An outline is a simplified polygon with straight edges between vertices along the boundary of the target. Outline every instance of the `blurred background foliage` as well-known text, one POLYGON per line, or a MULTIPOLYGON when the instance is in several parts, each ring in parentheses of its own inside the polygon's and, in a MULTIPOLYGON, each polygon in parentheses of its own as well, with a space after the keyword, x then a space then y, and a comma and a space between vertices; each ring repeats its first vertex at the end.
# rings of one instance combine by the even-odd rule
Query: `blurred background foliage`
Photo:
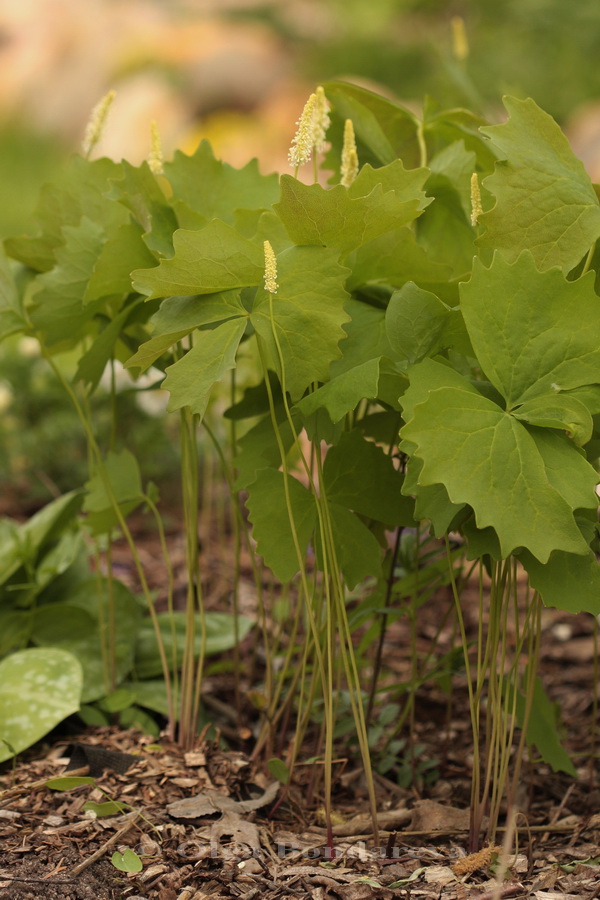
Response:
POLYGON ((600 2, 585 0, 572 4, 559 0, 351 0, 85 0, 0 0, 0 173, 4 195, 0 210, 0 235, 25 228, 38 189, 64 155, 77 149, 91 108, 108 89, 116 88, 117 96, 101 151, 106 155, 140 161, 148 152, 150 120, 156 119, 167 154, 177 147, 193 150, 201 137, 211 137, 218 155, 240 166, 255 154, 266 171, 284 164, 295 121, 308 91, 321 81, 339 77, 369 85, 417 109, 427 93, 445 106, 467 105, 492 119, 500 114, 502 93, 530 96, 568 129, 583 108, 591 111, 600 99, 600 2), (457 47, 456 22, 463 22, 467 45, 457 47))
MULTIPOLYGON (((191 153, 202 138, 210 139, 218 156, 239 167, 256 155, 264 172, 287 168, 287 152, 304 100, 317 83, 334 78, 354 81, 394 97, 417 111, 427 93, 446 106, 467 105, 493 121, 502 116, 501 95, 531 96, 560 122, 595 180, 600 181, 600 5, 599 0, 502 0, 262 0, 63 0, 0 0, 0 237, 28 231, 38 192, 70 153, 77 152, 91 108, 111 87, 118 91, 98 153, 137 162, 148 156, 151 120, 156 120, 166 157, 179 147, 191 153)), ((81 483, 85 462, 76 424, 49 382, 43 363, 16 341, 0 348, 0 489, 32 496, 34 504, 55 485, 60 491, 81 483)), ((124 392, 119 402, 130 403, 130 436, 135 432, 146 452, 150 469, 170 466, 170 453, 153 414, 124 392)))

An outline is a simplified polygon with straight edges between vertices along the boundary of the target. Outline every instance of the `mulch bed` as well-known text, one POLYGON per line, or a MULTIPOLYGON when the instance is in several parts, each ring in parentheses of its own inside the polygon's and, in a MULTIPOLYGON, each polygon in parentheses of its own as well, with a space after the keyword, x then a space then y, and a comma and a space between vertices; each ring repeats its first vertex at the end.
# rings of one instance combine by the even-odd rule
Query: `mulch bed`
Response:
MULTIPOLYGON (((449 720, 447 699, 433 683, 422 686, 417 693, 414 741, 425 760, 435 760, 436 777, 405 789, 381 776, 376 777, 380 846, 375 846, 363 775, 355 753, 348 748, 346 765, 336 767, 333 799, 335 859, 328 858, 322 803, 322 767, 300 766, 288 793, 274 801, 268 787, 274 779, 250 760, 251 712, 236 730, 230 717, 220 720, 219 705, 206 707, 229 743, 202 741, 188 754, 164 737, 159 740, 135 732, 102 727, 33 747, 12 767, 9 761, 0 768, 0 897, 7 900, 143 900, 202 900, 207 897, 318 900, 389 900, 394 897, 445 900, 500 900, 518 898, 591 900, 600 896, 600 795, 591 736, 592 688, 595 677, 593 619, 544 609, 541 672, 548 695, 559 704, 564 741, 579 771, 577 781, 535 762, 523 768, 517 848, 512 841, 504 880, 494 878, 493 860, 498 856, 486 848, 475 858, 467 854, 471 742, 466 690, 458 677, 449 720), (45 781, 72 770, 93 775, 96 783, 62 792, 46 788, 45 781), (109 798, 126 805, 118 816, 96 817, 84 809, 86 801, 102 802, 109 798), (121 872, 110 859, 131 847, 143 861, 141 872, 121 872), (178 816, 178 802, 197 797, 196 815, 178 816), (97 748, 110 752, 108 757, 97 757, 97 748)), ((386 632, 382 671, 400 683, 409 673, 407 621, 400 618, 386 632)), ((230 565, 216 543, 203 549, 210 564, 205 598, 211 608, 221 608, 229 589, 230 565)), ((438 627, 441 606, 431 603, 420 612, 418 647, 425 652, 438 627)), ((164 574, 159 555, 147 539, 141 547, 151 586, 159 586, 164 574)), ((232 688, 222 676, 206 680, 207 700, 218 698, 231 709, 232 688)), ((137 588, 126 553, 117 546, 113 559, 117 575, 137 588)), ((466 612, 467 624, 476 628, 476 597, 466 612)), ((174 540, 173 551, 184 559, 183 545, 174 540)), ((251 596, 242 612, 255 613, 251 596)), ((303 758, 312 757, 315 747, 309 746, 303 758)), ((176 580, 176 597, 185 585, 176 580)))
POLYGON ((343 900, 390 900, 395 897, 453 900, 534 897, 540 900, 600 897, 600 792, 595 786, 595 772, 582 757, 589 740, 590 681, 594 649, 588 618, 548 612, 544 638, 543 668, 562 701, 570 748, 583 762, 577 782, 538 765, 524 769, 522 802, 527 813, 519 820, 518 849, 510 849, 509 868, 502 883, 494 879, 489 849, 474 857, 467 855, 469 729, 462 715, 455 716, 446 734, 437 721, 434 688, 420 692, 418 741, 439 756, 439 776, 425 795, 377 777, 380 847, 375 847, 361 769, 350 763, 338 776, 334 787, 335 859, 329 859, 319 797, 307 808, 307 785, 295 784, 281 803, 260 802, 272 779, 254 768, 245 754, 205 741, 188 754, 164 738, 159 741, 131 730, 89 729, 72 744, 63 739, 43 751, 39 746, 12 770, 5 764, 0 786, 0 896, 8 900, 43 898, 50 900, 201 900, 212 897, 276 900, 283 897, 343 900), (43 783, 68 771, 95 774, 95 783, 63 792, 49 789, 43 783), (98 818, 83 809, 87 800, 102 802, 109 798, 128 804, 122 814, 98 818), (130 847, 144 864, 141 873, 125 873, 114 867, 110 857, 130 847), (196 797, 183 819, 179 801, 196 797), (97 748, 109 751, 109 757, 95 758, 97 748))

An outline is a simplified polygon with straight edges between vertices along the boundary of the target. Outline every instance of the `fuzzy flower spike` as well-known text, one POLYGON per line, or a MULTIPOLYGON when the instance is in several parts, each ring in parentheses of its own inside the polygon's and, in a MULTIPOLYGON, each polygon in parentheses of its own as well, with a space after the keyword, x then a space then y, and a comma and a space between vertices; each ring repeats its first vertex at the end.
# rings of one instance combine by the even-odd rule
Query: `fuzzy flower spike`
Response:
POLYGON ((465 26, 465 22, 463 18, 459 16, 455 16, 451 19, 452 39, 452 46, 453 54, 456 60, 462 63, 469 57, 469 45, 465 26))
POLYGON ((276 294, 278 289, 277 278, 277 265, 276 256, 270 243, 267 239, 264 243, 265 268, 264 281, 264 287, 266 291, 272 294, 276 294))
POLYGON ((347 118, 345 121, 343 143, 341 161, 341 184, 346 187, 350 186, 357 176, 359 167, 355 137, 352 120, 347 118))
POLYGON ((316 93, 310 94, 310 96, 297 123, 297 130, 292 142, 288 156, 290 165, 296 169, 301 166, 310 161, 313 147, 313 115, 317 99, 316 93))
POLYGON ((315 152, 321 153, 325 150, 326 140, 326 133, 330 124, 330 119, 329 115, 330 107, 326 97, 322 86, 318 86, 316 92, 316 99, 313 114, 313 134, 312 139, 315 152))
POLYGON ((477 172, 474 172, 471 177, 471 224, 474 228, 478 224, 479 218, 484 212, 481 201, 481 196, 477 172))
POLYGON ((156 122, 152 120, 151 127, 151 143, 150 152, 147 160, 149 168, 154 175, 160 175, 164 174, 164 161, 161 144, 159 131, 156 122))
POLYGON ((84 138, 82 142, 82 155, 87 159, 96 145, 97 145, 102 135, 110 108, 116 96, 116 92, 112 89, 103 97, 93 109, 85 131, 84 138))

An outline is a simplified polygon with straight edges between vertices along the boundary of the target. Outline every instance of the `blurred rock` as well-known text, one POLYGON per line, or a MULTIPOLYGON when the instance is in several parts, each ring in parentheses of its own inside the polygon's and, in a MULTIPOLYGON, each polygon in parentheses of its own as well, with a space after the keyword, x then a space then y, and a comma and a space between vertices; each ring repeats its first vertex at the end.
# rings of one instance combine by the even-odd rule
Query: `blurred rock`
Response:
MULTIPOLYGON (((242 116, 251 114, 288 80, 291 63, 285 44, 268 25, 255 22, 235 22, 217 18, 224 8, 222 3, 155 4, 144 0, 122 0, 118 4, 100 0, 47 0, 0 0, 0 119, 24 121, 36 130, 58 134, 77 150, 92 108, 110 88, 117 93, 98 152, 118 158, 126 156, 136 163, 148 154, 150 122, 156 119, 166 155, 198 132, 197 122, 223 108, 242 116)), ((253 154, 246 152, 244 162, 253 154)))
POLYGON ((575 154, 581 159, 593 182, 600 183, 600 103, 590 103, 578 108, 565 125, 565 131, 575 154))

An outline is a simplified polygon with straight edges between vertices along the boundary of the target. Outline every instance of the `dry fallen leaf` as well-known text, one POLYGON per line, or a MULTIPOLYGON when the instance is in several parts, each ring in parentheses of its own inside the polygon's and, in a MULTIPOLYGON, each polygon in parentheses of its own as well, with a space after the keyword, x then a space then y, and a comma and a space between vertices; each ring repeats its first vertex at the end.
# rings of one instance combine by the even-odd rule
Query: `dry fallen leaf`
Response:
POLYGON ((232 811, 224 811, 222 817, 210 827, 210 832, 211 848, 220 841, 221 837, 225 836, 229 836, 232 842, 239 845, 246 845, 257 851, 261 850, 260 835, 258 827, 247 819, 232 811))
POLYGON ((426 832, 445 831, 458 830, 456 831, 468 830, 469 826, 470 813, 468 809, 459 809, 449 806, 445 806, 432 800, 419 800, 414 805, 409 830, 426 832))
POLYGON ((446 866, 428 866, 423 874, 425 882, 443 886, 457 881, 456 876, 450 867, 446 866))
POLYGON ((280 786, 279 782, 272 782, 260 797, 244 801, 237 801, 215 790, 206 790, 192 797, 177 801, 167 805, 167 811, 173 818, 197 818, 226 812, 241 815, 258 809, 274 801, 280 786))

